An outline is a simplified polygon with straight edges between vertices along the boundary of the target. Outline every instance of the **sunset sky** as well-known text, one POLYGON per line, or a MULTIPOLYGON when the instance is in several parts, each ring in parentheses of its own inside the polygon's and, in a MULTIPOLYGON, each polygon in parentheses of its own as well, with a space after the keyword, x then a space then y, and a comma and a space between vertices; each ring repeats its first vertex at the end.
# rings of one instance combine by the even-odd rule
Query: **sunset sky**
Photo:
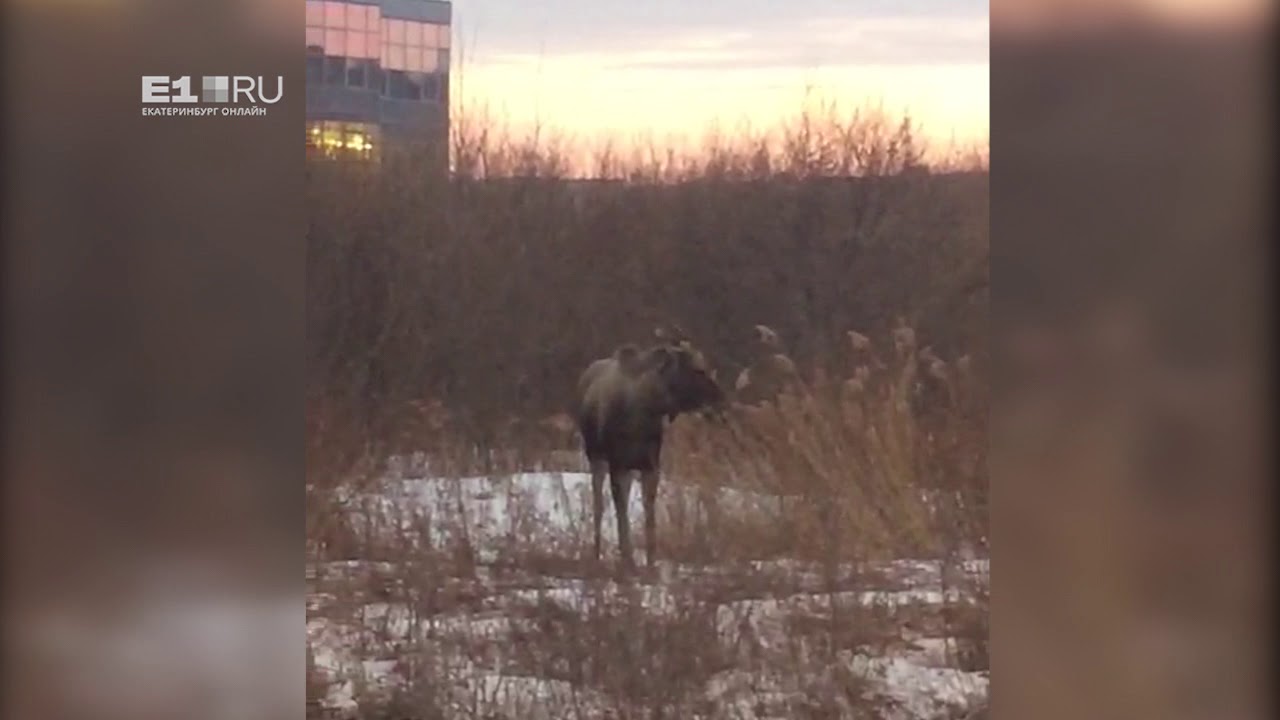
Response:
POLYGON ((907 109, 929 135, 939 141, 985 142, 989 126, 988 2, 969 0, 789 0, 769 3, 713 0, 454 0, 455 114, 474 114, 480 107, 523 131, 539 123, 587 139, 640 136, 697 138, 715 121, 729 132, 745 121, 760 129, 800 110, 806 95, 831 99, 848 108, 875 102, 895 114, 907 109))

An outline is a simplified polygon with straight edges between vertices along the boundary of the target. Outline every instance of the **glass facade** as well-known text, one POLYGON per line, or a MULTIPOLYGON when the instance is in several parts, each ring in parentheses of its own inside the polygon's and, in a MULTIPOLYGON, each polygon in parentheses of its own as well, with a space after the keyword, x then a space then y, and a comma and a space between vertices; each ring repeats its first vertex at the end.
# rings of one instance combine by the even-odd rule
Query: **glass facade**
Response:
POLYGON ((370 157, 374 152, 365 148, 366 140, 378 145, 385 138, 387 142, 447 138, 450 40, 450 4, 433 0, 382 0, 377 4, 340 0, 306 0, 306 67, 308 94, 308 147, 330 156, 349 152, 370 157), (361 141, 349 143, 351 127, 357 127, 361 141))

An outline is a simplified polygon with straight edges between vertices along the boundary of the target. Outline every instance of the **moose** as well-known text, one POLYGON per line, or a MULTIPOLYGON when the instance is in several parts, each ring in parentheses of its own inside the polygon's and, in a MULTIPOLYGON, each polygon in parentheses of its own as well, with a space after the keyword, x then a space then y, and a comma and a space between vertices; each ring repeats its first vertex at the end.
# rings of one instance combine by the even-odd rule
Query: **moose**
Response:
POLYGON ((604 481, 607 473, 617 522, 619 551, 625 570, 634 569, 628 514, 628 506, 633 472, 639 472, 643 498, 647 566, 652 569, 656 552, 656 503, 661 455, 665 425, 683 413, 721 408, 726 398, 703 354, 694 348, 687 339, 673 340, 666 333, 658 332, 659 343, 645 350, 635 345, 623 345, 610 356, 593 361, 580 376, 576 420, 592 476, 592 488, 595 560, 601 556, 601 531, 604 509, 604 481))

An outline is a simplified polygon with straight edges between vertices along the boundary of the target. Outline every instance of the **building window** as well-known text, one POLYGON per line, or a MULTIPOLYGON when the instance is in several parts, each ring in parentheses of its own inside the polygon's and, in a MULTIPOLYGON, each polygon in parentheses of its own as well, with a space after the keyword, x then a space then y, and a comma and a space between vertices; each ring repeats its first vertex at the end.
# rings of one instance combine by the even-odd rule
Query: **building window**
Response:
POLYGON ((368 29, 366 25, 366 10, 366 6, 355 4, 346 4, 346 27, 350 30, 354 32, 362 33, 368 29))
POLYGON ((448 47, 449 27, 441 25, 394 19, 384 19, 382 23, 382 37, 384 42, 381 57, 383 66, 388 69, 416 72, 433 72, 440 69, 441 50, 448 47))
POLYGON ((387 85, 385 93, 388 97, 405 100, 437 102, 442 99, 442 76, 434 73, 410 72, 393 70, 386 71, 387 85))
POLYGON ((351 32, 347 37, 347 56, 354 58, 364 58, 368 57, 368 39, 367 34, 351 32))
POLYGON ((340 86, 345 83, 346 73, 346 59, 341 57, 326 57, 324 60, 325 65, 324 76, 324 84, 340 86))
POLYGON ((447 99, 447 81, 444 77, 449 71, 450 26, 383 17, 377 6, 331 0, 306 0, 307 81, 311 83, 373 89, 389 97, 405 100, 436 102, 447 99))
POLYGON ((416 100, 421 100, 421 90, 419 86, 411 81, 408 73, 398 70, 391 70, 387 72, 388 84, 386 93, 389 97, 397 99, 416 100))
POLYGON ((431 100, 435 98, 427 93, 428 75, 420 72, 410 72, 406 74, 409 87, 410 99, 417 100, 431 100))
POLYGON ((308 153, 332 159, 375 159, 381 144, 379 129, 373 124, 330 121, 315 121, 307 123, 307 143, 308 153))
POLYGON ((329 28, 325 30, 324 40, 325 54, 332 56, 346 56, 346 40, 347 34, 345 30, 329 28))
POLYGON ((367 83, 369 82, 368 61, 353 59, 348 59, 346 70, 346 83, 348 87, 362 88, 367 87, 367 83))
POLYGON ((381 19, 379 7, 344 2, 307 0, 306 5, 307 45, 322 45, 324 54, 336 56, 348 56, 372 59, 378 59, 380 43, 379 31, 381 19))
POLYGON ((424 100, 438 101, 440 98, 440 83, 437 74, 428 73, 421 76, 422 89, 422 96, 424 100))
POLYGON ((325 58, 321 55, 313 55, 309 53, 306 59, 306 79, 308 84, 322 84, 324 77, 324 64, 325 58))
POLYGON ((387 59, 384 63, 384 67, 394 70, 405 70, 407 66, 405 55, 405 47, 398 45, 389 45, 387 48, 387 59))
POLYGON ((324 2, 324 23, 327 28, 341 28, 345 27, 347 3, 341 2, 324 2))

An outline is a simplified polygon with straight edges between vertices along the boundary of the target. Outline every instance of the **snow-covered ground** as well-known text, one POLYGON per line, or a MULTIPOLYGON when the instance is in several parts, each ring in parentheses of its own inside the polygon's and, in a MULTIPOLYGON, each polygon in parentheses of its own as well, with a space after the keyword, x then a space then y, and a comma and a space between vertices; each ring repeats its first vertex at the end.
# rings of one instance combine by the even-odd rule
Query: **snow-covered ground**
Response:
MULTIPOLYGON (((587 473, 524 473, 506 476, 438 479, 422 476, 423 468, 396 462, 374 492, 350 493, 341 499, 356 515, 372 525, 374 533, 402 533, 409 542, 429 542, 435 548, 463 538, 476 553, 478 562, 491 563, 512 546, 523 546, 534 535, 541 544, 552 547, 581 544, 590 534, 591 480, 587 473)), ((712 506, 720 513, 766 521, 776 516, 780 498, 727 488, 709 489, 664 482, 658 522, 665 528, 682 521, 689 522, 712 506)), ((638 538, 643 526, 643 509, 638 485, 628 498, 632 535, 638 538)), ((607 514, 602 527, 605 541, 612 544, 616 541, 616 527, 606 485, 607 514)))
MULTIPOLYGON (((622 583, 588 571, 549 574, 491 566, 505 551, 534 537, 547 550, 581 548, 590 531, 590 477, 581 473, 529 473, 499 478, 433 479, 422 462, 396 461, 380 487, 344 498, 346 505, 377 534, 399 534, 402 541, 441 547, 464 535, 477 561, 466 577, 422 578, 422 569, 365 560, 327 563, 307 568, 313 590, 307 614, 315 668, 331 681, 323 704, 335 712, 353 714, 361 701, 413 685, 407 678, 433 677, 431 701, 448 718, 600 717, 628 702, 605 692, 597 683, 570 680, 558 671, 531 675, 526 656, 538 656, 591 618, 611 617, 677 634, 706 632, 696 641, 725 667, 698 680, 697 692, 684 691, 690 718, 756 718, 792 716, 804 698, 839 696, 854 676, 866 684, 859 692, 894 718, 933 718, 986 701, 987 674, 959 669, 957 641, 937 634, 941 608, 973 607, 973 589, 987 586, 988 562, 973 558, 946 569, 937 560, 901 560, 840 567, 841 575, 870 580, 829 591, 820 568, 792 559, 757 561, 731 568, 697 567, 663 561, 654 576, 622 583), (860 638, 834 648, 823 625, 836 611, 860 638), (406 577, 416 575, 414 591, 405 591, 406 577), (378 596, 367 587, 393 587, 378 596)), ((665 482, 660 523, 676 521, 671 509, 715 503, 719 511, 770 518, 779 499, 728 489, 705 490, 665 482)), ((636 534, 642 517, 637 488, 631 502, 636 534)), ((559 667, 552 648, 545 651, 545 667, 559 667)), ((613 543, 612 511, 604 522, 607 539, 613 543)))

